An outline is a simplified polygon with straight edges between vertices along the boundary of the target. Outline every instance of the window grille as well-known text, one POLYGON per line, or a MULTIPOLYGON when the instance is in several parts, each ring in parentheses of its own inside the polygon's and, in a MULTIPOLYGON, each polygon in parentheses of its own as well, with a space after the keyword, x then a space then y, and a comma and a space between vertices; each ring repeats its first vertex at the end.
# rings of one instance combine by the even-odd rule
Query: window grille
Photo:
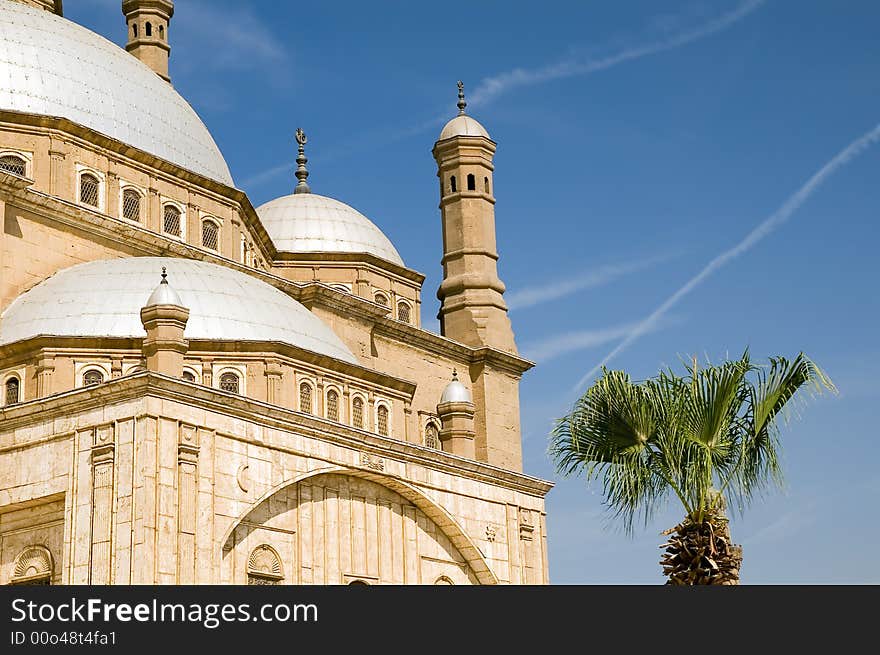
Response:
POLYGON ((179 209, 172 205, 166 205, 164 209, 164 223, 163 228, 165 233, 179 237, 181 234, 181 213, 179 209))
POLYGON ((388 436, 388 422, 389 414, 388 409, 385 405, 380 405, 377 410, 377 423, 378 433, 384 436, 388 436))
POLYGON ((363 410, 364 406, 363 401, 360 397, 355 397, 352 404, 352 422, 354 427, 362 429, 364 427, 363 414, 363 410))
POLYGON ((213 250, 218 250, 219 232, 218 227, 213 221, 205 220, 202 224, 202 243, 203 247, 213 250))
POLYGON ((125 219, 133 221, 140 221, 141 209, 141 197, 139 193, 132 189, 126 189, 123 193, 122 215, 125 219))
POLYGON ((13 155, 5 155, 0 158, 0 169, 21 177, 26 177, 26 162, 23 158, 13 155))
POLYGON ((90 370, 85 372, 83 376, 83 386, 92 386, 102 384, 104 381, 104 375, 101 371, 95 370, 90 370))
POLYGON ((410 323, 410 309, 409 305, 401 301, 398 305, 398 320, 406 323, 410 323))
POLYGON ((194 374, 190 371, 184 371, 182 375, 183 379, 189 382, 195 383, 196 382, 196 378, 194 374))
POLYGON ((98 178, 91 174, 86 173, 80 176, 80 202, 96 207, 99 207, 99 188, 100 184, 98 178))
POLYGON ((334 390, 330 390, 327 395, 327 418, 333 421, 339 421, 339 398, 338 393, 334 390))
POLYGON ((239 375, 228 372, 221 375, 220 382, 220 388, 225 391, 237 394, 240 393, 239 388, 240 384, 239 375))
POLYGON ((375 295, 375 302, 380 305, 384 306, 388 306, 388 298, 383 294, 380 293, 375 295))
POLYGON ((20 380, 16 377, 10 377, 5 384, 5 405, 10 405, 18 403, 20 400, 20 380))
POLYGON ((440 449, 439 433, 437 427, 434 423, 428 423, 425 430, 425 446, 436 449, 440 449))
POLYGON ((300 411, 307 413, 312 413, 312 387, 307 383, 302 383, 300 386, 300 411))

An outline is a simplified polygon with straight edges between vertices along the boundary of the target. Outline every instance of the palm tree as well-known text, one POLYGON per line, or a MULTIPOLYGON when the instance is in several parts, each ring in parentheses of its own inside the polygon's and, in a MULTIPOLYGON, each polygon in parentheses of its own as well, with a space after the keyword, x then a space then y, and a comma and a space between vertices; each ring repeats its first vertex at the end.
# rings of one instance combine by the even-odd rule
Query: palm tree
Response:
POLYGON ((752 364, 747 351, 740 359, 700 368, 696 360, 686 365, 686 375, 681 378, 668 369, 643 382, 633 382, 625 372, 604 370, 602 375, 575 404, 571 412, 557 421, 551 436, 550 452, 559 473, 566 476, 583 473, 588 480, 602 479, 604 502, 630 535, 637 515, 647 523, 659 507, 673 494, 682 504, 686 516, 680 524, 662 534, 670 535, 660 562, 669 585, 738 584, 742 549, 731 542, 727 514, 728 503, 739 512, 769 483, 781 484, 779 421, 799 391, 836 390, 828 377, 801 352, 792 360, 774 356, 765 367, 752 364))

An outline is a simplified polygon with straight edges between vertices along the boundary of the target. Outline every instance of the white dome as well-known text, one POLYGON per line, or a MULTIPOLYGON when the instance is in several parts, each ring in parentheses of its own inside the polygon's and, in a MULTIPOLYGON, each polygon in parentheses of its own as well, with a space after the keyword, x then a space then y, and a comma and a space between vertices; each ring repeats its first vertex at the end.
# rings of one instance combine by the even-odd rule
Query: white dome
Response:
POLYGON ((18 2, 0 0, 0 109, 65 118, 189 170, 230 186, 234 183, 224 159, 208 130, 191 107, 173 88, 148 67, 133 56, 104 38, 72 22, 45 10, 32 8, 18 2))
POLYGON ((380 229, 365 216, 353 208, 335 199, 311 193, 299 193, 278 198, 258 207, 256 211, 277 249, 284 252, 324 252, 369 253, 401 266, 405 265, 401 257, 391 242, 380 229))
POLYGON ((472 400, 470 393, 467 389, 456 377, 447 385, 442 394, 439 405, 449 402, 465 402, 470 403, 472 400))
POLYGON ((91 262, 74 266, 57 273, 20 296, 0 316, 0 345, 38 336, 141 337, 146 335, 140 320, 140 309, 145 306, 157 286, 163 266, 167 268, 169 286, 191 313, 183 336, 189 339, 281 342, 352 363, 357 363, 356 358, 329 327, 302 305, 272 286, 254 277, 220 265, 186 259, 154 257, 134 257, 91 262))
POLYGON ((490 137, 486 129, 477 121, 468 115, 460 114, 449 121, 444 127, 441 132, 438 140, 440 141, 457 136, 481 136, 489 139, 490 137))

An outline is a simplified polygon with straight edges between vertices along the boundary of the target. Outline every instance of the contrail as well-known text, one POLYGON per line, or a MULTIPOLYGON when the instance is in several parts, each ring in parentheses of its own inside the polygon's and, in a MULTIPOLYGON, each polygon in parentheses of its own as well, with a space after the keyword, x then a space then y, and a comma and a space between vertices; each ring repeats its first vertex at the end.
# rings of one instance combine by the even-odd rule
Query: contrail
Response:
POLYGON ((576 276, 571 276, 512 291, 508 291, 505 297, 505 301, 510 311, 525 309, 536 305, 566 297, 575 293, 605 285, 620 277, 639 272, 653 266, 670 260, 678 254, 665 254, 648 258, 639 259, 619 264, 609 264, 576 276))
MULTIPOLYGON (((720 32, 743 19, 763 5, 767 0, 747 0, 732 11, 695 28, 638 46, 632 46, 620 52, 597 59, 583 61, 568 59, 534 69, 519 68, 485 78, 468 97, 469 106, 484 106, 506 91, 519 87, 543 83, 551 80, 584 75, 608 69, 616 65, 679 47, 720 32)), ((349 155, 374 148, 377 141, 387 144, 402 140, 443 124, 452 116, 445 110, 432 118, 405 128, 376 133, 376 139, 362 139, 363 143, 343 148, 339 155, 349 155)), ((259 185, 287 170, 293 170, 293 162, 276 166, 251 175, 242 182, 242 186, 259 185)))
POLYGON ((619 64, 679 47, 722 31, 743 19, 763 5, 766 0, 747 0, 732 11, 693 29, 679 33, 667 38, 628 48, 618 53, 597 59, 582 61, 568 59, 537 69, 517 69, 484 79, 479 86, 470 96, 469 103, 476 105, 485 105, 499 95, 513 88, 543 83, 551 80, 589 74, 610 68, 619 64))
POLYGON ((718 269, 749 250, 788 220, 801 205, 833 174, 880 140, 880 123, 873 129, 859 137, 836 155, 808 180, 798 191, 788 198, 780 208, 755 228, 735 246, 723 252, 708 263, 699 273, 687 282, 664 302, 651 314, 637 325, 628 335, 572 388, 571 393, 576 395, 586 383, 605 365, 640 337, 652 329, 655 323, 671 308, 718 269))

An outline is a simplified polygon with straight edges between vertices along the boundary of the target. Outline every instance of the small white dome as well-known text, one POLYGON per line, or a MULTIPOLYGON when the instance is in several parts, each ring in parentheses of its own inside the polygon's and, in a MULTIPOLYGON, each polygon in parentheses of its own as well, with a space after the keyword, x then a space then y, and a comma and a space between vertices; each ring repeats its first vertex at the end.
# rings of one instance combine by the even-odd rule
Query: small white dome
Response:
POLYGON ((181 299, 174 289, 167 283, 167 280, 163 279, 153 292, 147 301, 145 307, 157 305, 170 305, 183 306, 181 299))
POLYGON ((353 354, 327 325, 302 305, 278 289, 254 277, 220 265, 186 259, 154 257, 131 257, 85 263, 61 271, 19 296, 0 316, 0 345, 40 336, 143 338, 146 334, 140 319, 140 311, 152 294, 163 267, 167 268, 170 285, 180 304, 191 311, 184 335, 188 339, 282 342, 351 363, 358 363, 353 354))
POLYGON ((452 381, 447 385, 442 394, 439 405, 449 402, 472 402, 471 394, 465 386, 459 381, 457 377, 454 377, 452 381))
POLYGON ((66 19, 45 10, 33 8, 19 2, 0 0, 0 109, 64 118, 204 176, 230 186, 234 184, 225 160, 207 129, 193 109, 173 88, 142 62, 110 41, 66 19))
POLYGON ((283 252, 324 252, 369 253, 401 266, 405 266, 401 257, 387 236, 368 218, 353 208, 335 199, 311 193, 299 193, 278 198, 258 207, 256 211, 277 249, 283 252))
POLYGON ((477 121, 471 117, 465 114, 460 114, 449 121, 442 130, 439 137, 439 141, 458 136, 481 136, 489 139, 490 137, 486 129, 477 121))

